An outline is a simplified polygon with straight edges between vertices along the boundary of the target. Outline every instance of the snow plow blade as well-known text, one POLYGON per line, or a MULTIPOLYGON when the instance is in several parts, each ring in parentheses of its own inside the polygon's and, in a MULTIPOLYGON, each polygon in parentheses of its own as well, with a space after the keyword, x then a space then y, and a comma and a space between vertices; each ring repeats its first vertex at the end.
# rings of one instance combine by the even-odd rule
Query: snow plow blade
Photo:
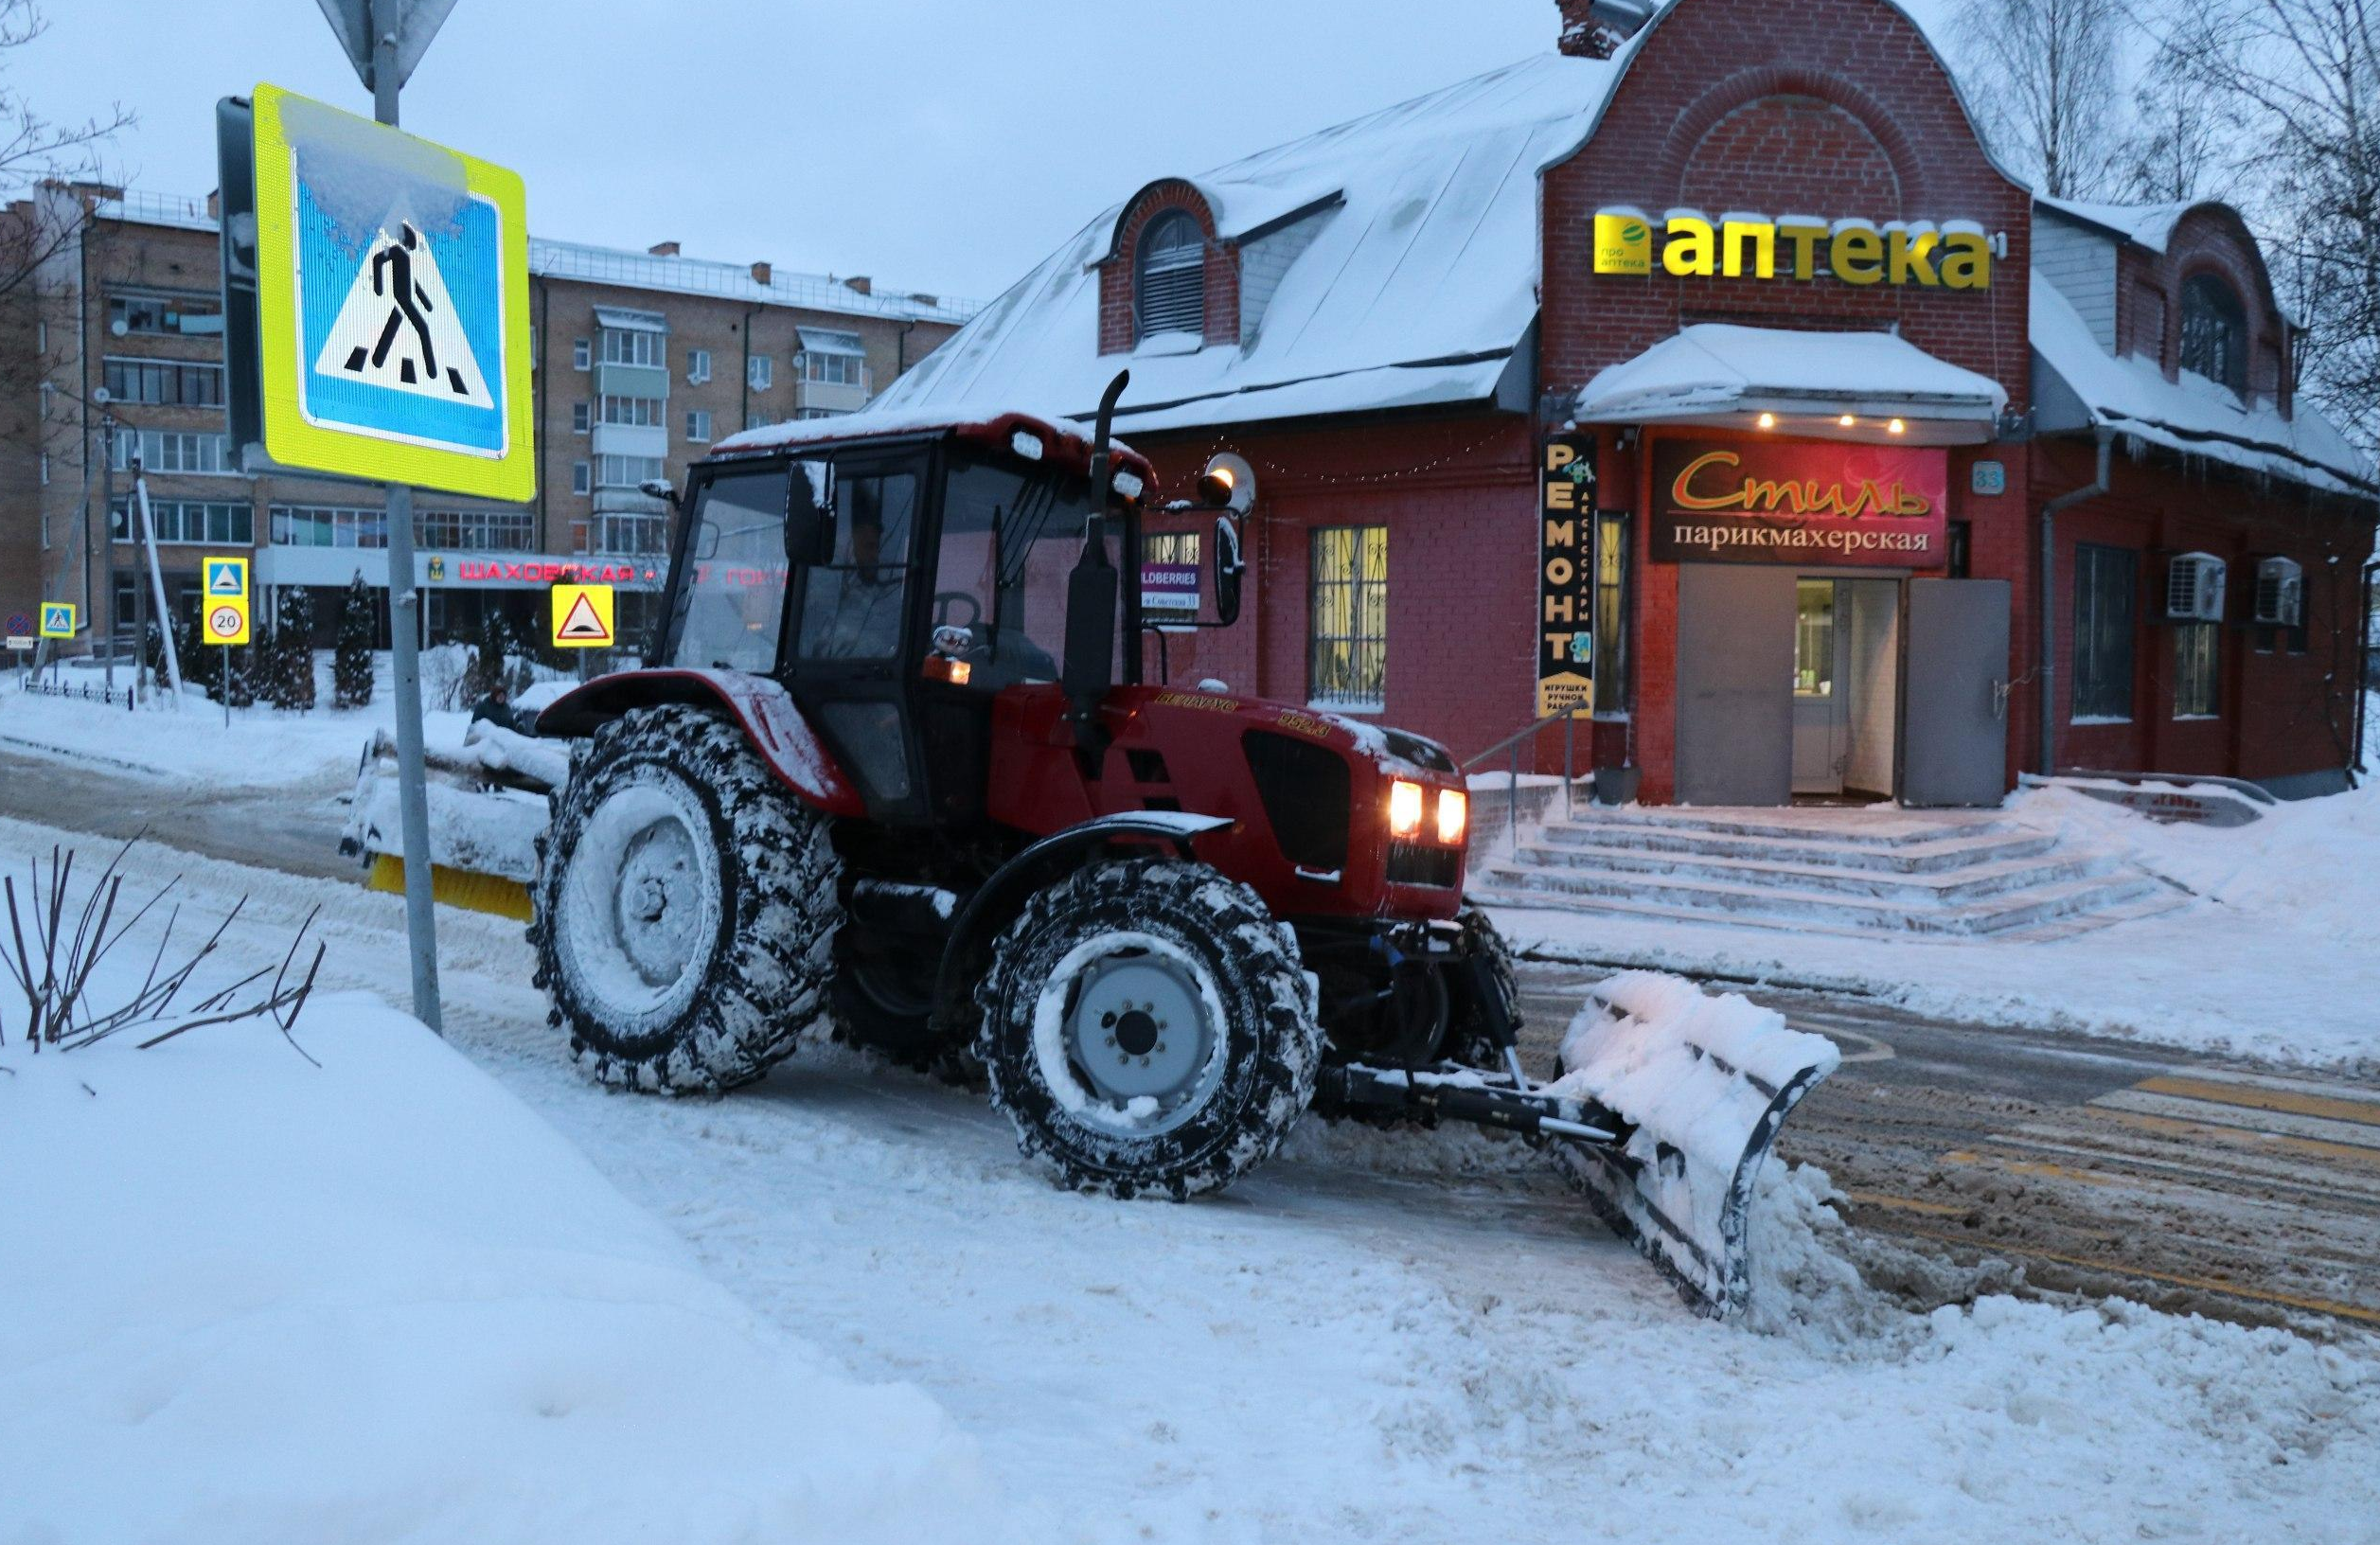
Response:
MULTIPOLYGON (((567 754, 554 745, 486 725, 474 725, 461 753, 430 750, 425 755, 434 899, 438 903, 525 920, 530 911, 528 884, 536 870, 536 843, 547 821, 546 790, 568 772, 567 754)), ((403 870, 394 739, 383 730, 364 748, 339 850, 362 862, 366 889, 402 892, 403 870)))
POLYGON ((1671 1276, 1691 1306, 1715 1319, 1742 1310, 1751 1289, 1747 1218, 1754 1182, 1786 1115, 1810 1089, 1839 1066, 1839 1052, 1825 1037, 1789 1029, 1781 1015, 1732 993, 1712 997, 1680 977, 1631 970, 1595 987, 1561 1042, 1561 1077, 1541 1092, 1607 1114, 1619 1141, 1609 1144, 1555 1144, 1553 1150, 1605 1221, 1671 1276))

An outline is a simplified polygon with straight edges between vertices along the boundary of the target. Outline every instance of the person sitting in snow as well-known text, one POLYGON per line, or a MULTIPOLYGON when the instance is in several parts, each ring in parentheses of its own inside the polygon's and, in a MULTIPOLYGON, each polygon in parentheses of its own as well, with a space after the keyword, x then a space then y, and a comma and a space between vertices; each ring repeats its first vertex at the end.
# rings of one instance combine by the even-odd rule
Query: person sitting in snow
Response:
POLYGON ((527 733, 514 711, 509 705, 507 687, 499 681, 473 707, 471 714, 471 722, 488 721, 500 728, 519 733, 527 733))

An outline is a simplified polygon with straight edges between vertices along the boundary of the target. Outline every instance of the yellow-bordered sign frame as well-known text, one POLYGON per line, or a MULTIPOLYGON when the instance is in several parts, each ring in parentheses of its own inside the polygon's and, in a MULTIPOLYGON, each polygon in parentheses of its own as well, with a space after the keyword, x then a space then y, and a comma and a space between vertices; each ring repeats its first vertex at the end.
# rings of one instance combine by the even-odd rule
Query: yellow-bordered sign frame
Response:
POLYGON ((432 146, 459 163, 466 193, 489 204, 497 221, 504 441, 498 453, 447 448, 309 421, 301 401, 301 372, 307 369, 300 302, 295 170, 285 109, 291 101, 347 120, 361 145, 371 135, 401 133, 268 84, 258 84, 253 96, 261 404, 266 453, 276 464, 518 503, 533 499, 537 488, 524 187, 518 173, 441 146, 432 146))
POLYGON ((557 583, 552 587, 549 605, 549 623, 552 644, 557 648, 617 648, 617 634, 614 587, 607 583, 557 583), (600 630, 600 637, 573 630, 573 620, 582 606, 590 610, 600 630))

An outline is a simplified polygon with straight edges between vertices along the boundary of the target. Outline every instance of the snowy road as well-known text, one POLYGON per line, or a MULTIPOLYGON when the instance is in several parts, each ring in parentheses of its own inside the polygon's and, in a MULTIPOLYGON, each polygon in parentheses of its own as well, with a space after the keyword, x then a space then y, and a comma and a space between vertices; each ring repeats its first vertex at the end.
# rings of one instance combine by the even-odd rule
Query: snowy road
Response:
MULTIPOLYGON (((1917 1260, 1867 1259, 1868 1271, 1927 1307, 1943 1287, 1923 1265, 1930 1259, 1967 1269, 1991 1256, 2020 1265, 2030 1288, 2126 1296, 2171 1310, 2205 1312, 2252 1323, 2320 1323, 2318 1317, 2380 1326, 2380 1092, 2368 1085, 2186 1056, 2138 1042, 1944 1021, 1877 1002, 1798 992, 1753 991, 1795 1024, 1835 1037, 1846 1065, 1803 1103, 1779 1141, 1783 1156, 1822 1165, 1853 1201, 1852 1221, 1907 1246, 1917 1260)), ((1547 1047, 1587 981, 1574 968, 1529 966, 1522 970, 1531 1038, 1547 1047)), ((1972 1290, 1972 1273, 1958 1269, 1946 1278, 1958 1292, 1972 1290)))
MULTIPOLYGON (((866 1379, 915 1382, 971 1433, 1020 1517, 984 1535, 1039 1540, 1576 1539, 1583 1528, 1619 1540, 2134 1538, 2149 1534, 2369 1540, 2369 1478, 2380 1465, 2380 1356, 2360 1337, 2331 1344, 2121 1306, 2073 1309, 1998 1297, 1922 1316, 1858 1285, 1844 1258, 1852 1241, 1801 1184, 1774 1186, 1756 1227, 1766 1308, 1752 1330, 1696 1322, 1522 1149, 1458 1134, 1407 1138, 1305 1127, 1282 1161, 1209 1204, 1119 1204, 1057 1193, 1018 1164, 1006 1127, 974 1096, 874 1068, 830 1046, 809 1049, 758 1088, 712 1104, 609 1096, 580 1082, 548 1031, 517 926, 452 912, 441 916, 448 1021, 457 1044, 571 1138, 620 1188, 674 1225, 730 1290, 866 1379)), ((239 958, 276 957, 296 919, 321 902, 329 983, 403 998, 397 899, 154 848, 137 860, 147 879, 184 871, 198 912, 252 897, 227 948, 239 958)), ((61 833, 0 819, 0 854, 44 847, 61 833)))

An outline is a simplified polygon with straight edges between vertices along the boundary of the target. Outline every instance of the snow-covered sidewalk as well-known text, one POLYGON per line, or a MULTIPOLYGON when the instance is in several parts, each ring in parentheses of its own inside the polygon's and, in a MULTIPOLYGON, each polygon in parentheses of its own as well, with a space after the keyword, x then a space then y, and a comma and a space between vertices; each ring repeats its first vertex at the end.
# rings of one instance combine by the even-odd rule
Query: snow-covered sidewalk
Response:
POLYGON ((2044 789, 2011 796, 2008 814, 2082 845, 2116 851, 2191 894, 2190 905, 2172 913, 2051 943, 1881 934, 1873 938, 1500 907, 1497 920, 1517 948, 1538 958, 1601 966, 1652 967, 1746 982, 1862 993, 1941 1018, 2132 1038, 2205 1052, 2363 1072, 2380 1072, 2380 787, 2276 806, 2248 826, 2222 829, 2159 823, 2067 790, 2044 789))
MULTIPOLYGON (((1753 1227, 1766 1297, 1751 1328, 1695 1321, 1635 1255, 1605 1235, 1534 1153, 1464 1133, 1388 1134, 1306 1125, 1283 1159, 1222 1198, 1197 1205, 1121 1204, 1056 1191, 1018 1161, 1005 1125, 974 1097, 816 1045, 754 1090, 713 1103, 608 1096, 581 1083, 545 1021, 517 925, 442 913, 448 1023, 455 1044, 563 1134, 618 1188, 672 1225, 715 1280, 786 1334, 815 1342, 858 1379, 914 1382, 974 1440, 992 1502, 960 1465, 947 1484, 969 1520, 912 1536, 1061 1541, 1460 1540, 1970 1540, 2245 1536, 2367 1542, 2380 1450, 2380 1349, 2358 1338, 2329 1345, 2115 1305, 2066 1307, 1998 1298, 1913 1317, 1856 1283, 1812 1175, 1769 1186, 1753 1227)), ((281 1258, 287 1203, 359 1216, 414 1166, 435 1177, 407 1206, 480 1230, 486 1202, 465 1194, 499 1176, 471 1131, 520 1109, 489 1092, 452 1120, 426 1119, 396 1078, 393 1110, 359 1115, 355 1158, 313 1182, 271 1175, 189 1218, 243 1281, 281 1258)), ((319 900, 332 985, 401 997, 405 977, 398 900, 178 854, 152 856, 150 872, 184 871, 205 911, 251 895, 227 964, 277 957, 290 927, 319 900)), ((133 1260, 153 1177, 134 1159, 102 1158, 72 1193, 95 1234, 120 1211, 128 1236, 5 1257, 13 1305, 81 1290, 89 1260, 133 1260)), ((695 1508, 646 1457, 597 1440, 570 1447, 574 1471, 546 1493, 559 1518, 584 1499, 695 1508)), ((142 1387, 139 1349, 154 1306, 109 1294, 100 1313, 116 1323, 78 1376, 113 1391, 142 1387)), ((531 1249, 578 1216, 591 1276, 608 1250, 655 1271, 636 1220, 568 1200, 522 1240, 531 1249)), ((348 1538, 521 1538, 505 1513, 405 1536, 382 1513, 343 1516, 348 1538)), ((0 819, 0 862, 72 837, 0 819)), ((275 1077, 229 1105, 239 1128, 272 1124, 275 1077)), ((22 1535, 22 1487, 0 1487, 0 1540, 22 1535)), ((727 1434, 735 1460, 683 1484, 725 1487, 750 1452, 727 1434)), ((0 1193, 0 1237, 21 1238, 20 1191, 0 1193)), ((0 1077, 0 1130, 27 1097, 22 1078, 0 1077)), ((56 1163, 47 1149, 0 1171, 12 1179, 56 1163)), ((147 1487, 147 1465, 115 1463, 118 1485, 147 1487)), ((130 1441, 167 1445, 155 1413, 130 1441)), ((707 1418, 685 1430, 706 1444, 727 1424, 707 1418)), ((313 1072, 275 1045, 298 1087, 313 1072)), ((299 1217, 300 1239, 332 1228, 299 1217)))

